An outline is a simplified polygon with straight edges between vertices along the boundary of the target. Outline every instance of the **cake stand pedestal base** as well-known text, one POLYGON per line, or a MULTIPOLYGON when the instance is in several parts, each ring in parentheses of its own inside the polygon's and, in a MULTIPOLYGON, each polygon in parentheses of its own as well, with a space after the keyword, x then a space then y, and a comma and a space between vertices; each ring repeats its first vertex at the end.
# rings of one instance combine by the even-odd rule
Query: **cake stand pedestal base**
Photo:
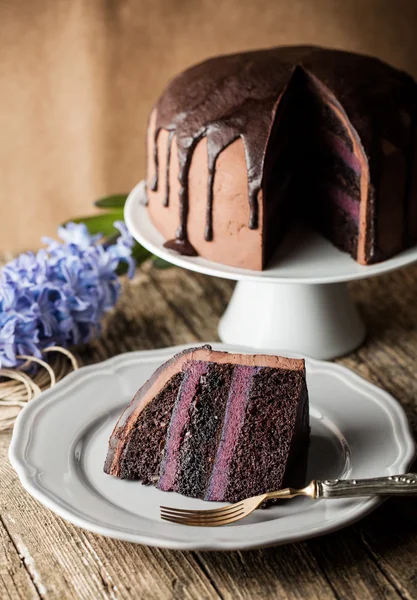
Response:
POLYGON ((332 359, 349 353, 361 345, 365 337, 366 331, 357 309, 350 297, 346 283, 322 284, 277 284, 243 280, 238 282, 229 304, 219 324, 219 334, 222 341, 227 343, 276 350, 286 350, 319 359, 332 359))

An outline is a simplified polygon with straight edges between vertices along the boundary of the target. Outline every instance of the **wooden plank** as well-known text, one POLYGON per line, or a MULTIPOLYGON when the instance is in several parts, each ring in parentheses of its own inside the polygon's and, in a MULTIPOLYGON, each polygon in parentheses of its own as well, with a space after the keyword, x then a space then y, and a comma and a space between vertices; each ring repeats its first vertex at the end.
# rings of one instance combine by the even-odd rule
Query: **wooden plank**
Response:
POLYGON ((192 553, 167 551, 113 540, 78 530, 79 537, 82 543, 96 559, 101 569, 100 573, 103 581, 109 588, 113 590, 117 598, 143 597, 150 598, 182 598, 191 600, 195 598, 208 599, 217 599, 219 596, 192 553))
POLYGON ((306 544, 302 543, 258 550, 241 552, 215 553, 198 553, 199 558, 222 596, 226 600, 243 600, 277 598, 284 598, 290 600, 332 600, 337 597, 322 570, 306 544))
POLYGON ((213 341, 218 340, 217 326, 219 318, 226 306, 232 292, 233 286, 232 282, 202 275, 180 269, 168 269, 161 271, 150 268, 148 272, 158 290, 169 304, 172 310, 178 317, 193 332, 197 339, 205 341, 213 341))
MULTIPOLYGON (((417 572, 416 568, 417 546, 417 515, 415 498, 391 498, 381 508, 355 527, 359 534, 367 550, 379 569, 398 591, 402 598, 406 600, 414 600, 417 596, 417 572)), ((413 465, 415 471, 417 465, 413 465)))
POLYGON ((4 600, 14 600, 29 599, 38 600, 43 597, 44 590, 42 584, 36 576, 32 569, 32 565, 27 552, 23 552, 20 556, 1 520, 0 521, 0 597, 4 600), (36 587, 32 577, 36 580, 36 587))
POLYGON ((331 585, 336 595, 339 600, 349 600, 353 598, 364 600, 373 600, 378 597, 392 600, 402 598, 396 588, 387 576, 380 571, 373 557, 369 554, 364 546, 360 537, 355 529, 351 528, 310 541, 308 545, 331 585))

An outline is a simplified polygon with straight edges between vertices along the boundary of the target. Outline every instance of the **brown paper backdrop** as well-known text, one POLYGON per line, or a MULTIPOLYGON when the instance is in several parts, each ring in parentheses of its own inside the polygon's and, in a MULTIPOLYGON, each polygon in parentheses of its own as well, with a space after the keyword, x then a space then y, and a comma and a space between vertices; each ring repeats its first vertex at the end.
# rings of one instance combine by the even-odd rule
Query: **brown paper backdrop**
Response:
POLYGON ((144 137, 149 110, 170 77, 183 68, 213 54, 288 43, 315 43, 374 54, 417 75, 417 0, 202 0, 15 0, 0 0, 0 209, 0 252, 38 246, 40 235, 53 234, 57 224, 70 217, 91 213, 92 200, 104 194, 129 190, 144 174, 144 137))

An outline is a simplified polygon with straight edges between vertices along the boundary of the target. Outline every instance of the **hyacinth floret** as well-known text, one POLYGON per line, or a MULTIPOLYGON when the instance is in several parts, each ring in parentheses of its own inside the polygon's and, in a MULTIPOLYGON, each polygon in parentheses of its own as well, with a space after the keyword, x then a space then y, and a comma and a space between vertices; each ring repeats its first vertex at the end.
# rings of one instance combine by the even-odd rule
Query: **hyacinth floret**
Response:
POLYGON ((129 278, 133 276, 135 267, 132 251, 134 242, 123 222, 115 222, 120 234, 113 243, 104 243, 101 234, 91 236, 85 224, 70 223, 57 229, 60 240, 43 238, 46 247, 35 253, 26 251, 0 269, 0 367, 11 368, 18 366, 22 361, 17 356, 26 355, 40 358, 44 348, 54 345, 66 347, 87 342, 100 332, 103 315, 114 307, 120 297, 121 285, 117 271, 121 263, 126 263, 129 278))

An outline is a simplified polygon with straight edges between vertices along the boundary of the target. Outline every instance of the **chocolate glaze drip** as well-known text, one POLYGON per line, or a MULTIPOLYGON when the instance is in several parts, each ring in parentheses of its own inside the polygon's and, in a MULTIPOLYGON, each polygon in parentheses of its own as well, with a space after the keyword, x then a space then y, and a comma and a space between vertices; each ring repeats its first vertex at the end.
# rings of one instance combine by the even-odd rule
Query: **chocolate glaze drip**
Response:
POLYGON ((206 217, 206 223, 204 237, 206 241, 213 241, 213 190, 216 161, 221 151, 237 139, 237 137, 233 137, 234 132, 230 130, 226 127, 222 128, 218 123, 213 123, 207 130, 207 142, 208 164, 208 185, 207 194, 206 217))
POLYGON ((153 160, 154 158, 154 177, 151 183, 150 184, 150 189, 153 191, 157 191, 158 187, 159 171, 158 146, 158 138, 160 131, 160 127, 159 129, 157 128, 155 132, 154 143, 153 160))
POLYGON ((172 141, 175 134, 175 130, 171 130, 169 133, 167 148, 166 174, 166 181, 165 196, 163 205, 168 207, 169 203, 170 186, 169 179, 170 171, 171 149, 172 141))
POLYGON ((189 171, 194 150, 198 142, 203 136, 201 134, 193 138, 189 138, 185 143, 183 142, 184 151, 179 154, 179 181, 180 185, 179 194, 179 199, 180 223, 176 233, 176 238, 181 241, 187 240, 187 220, 189 208, 188 185, 188 181, 189 171))
POLYGON ((186 239, 182 240, 177 238, 172 239, 174 240, 170 240, 164 243, 164 247, 175 251, 182 255, 187 256, 197 256, 198 254, 195 249, 190 242, 186 239))
MULTIPOLYGON (((188 194, 188 176, 193 152, 199 140, 205 136, 208 143, 208 183, 205 240, 213 240, 212 214, 213 210, 213 187, 215 166, 219 153, 240 136, 245 148, 248 176, 248 199, 250 207, 249 229, 258 228, 258 195, 262 185, 263 169, 266 147, 275 116, 277 100, 298 68, 315 76, 333 93, 345 110, 352 125, 359 135, 366 154, 370 156, 374 135, 383 131, 393 123, 393 105, 406 110, 412 114, 416 112, 417 91, 414 81, 406 74, 374 58, 351 53, 305 46, 276 48, 214 58, 191 68, 174 79, 156 104, 156 125, 154 159, 155 165, 155 177, 150 189, 158 189, 158 163, 157 136, 162 128, 175 133, 178 148, 180 192, 180 224, 176 234, 178 240, 184 242, 187 238, 188 194)), ((393 124, 389 137, 393 137, 397 126, 393 124)))
POLYGON ((214 182, 215 164, 215 160, 212 159, 209 153, 208 164, 208 190, 207 194, 206 217, 206 222, 204 234, 204 239, 207 241, 213 241, 213 188, 214 182))

